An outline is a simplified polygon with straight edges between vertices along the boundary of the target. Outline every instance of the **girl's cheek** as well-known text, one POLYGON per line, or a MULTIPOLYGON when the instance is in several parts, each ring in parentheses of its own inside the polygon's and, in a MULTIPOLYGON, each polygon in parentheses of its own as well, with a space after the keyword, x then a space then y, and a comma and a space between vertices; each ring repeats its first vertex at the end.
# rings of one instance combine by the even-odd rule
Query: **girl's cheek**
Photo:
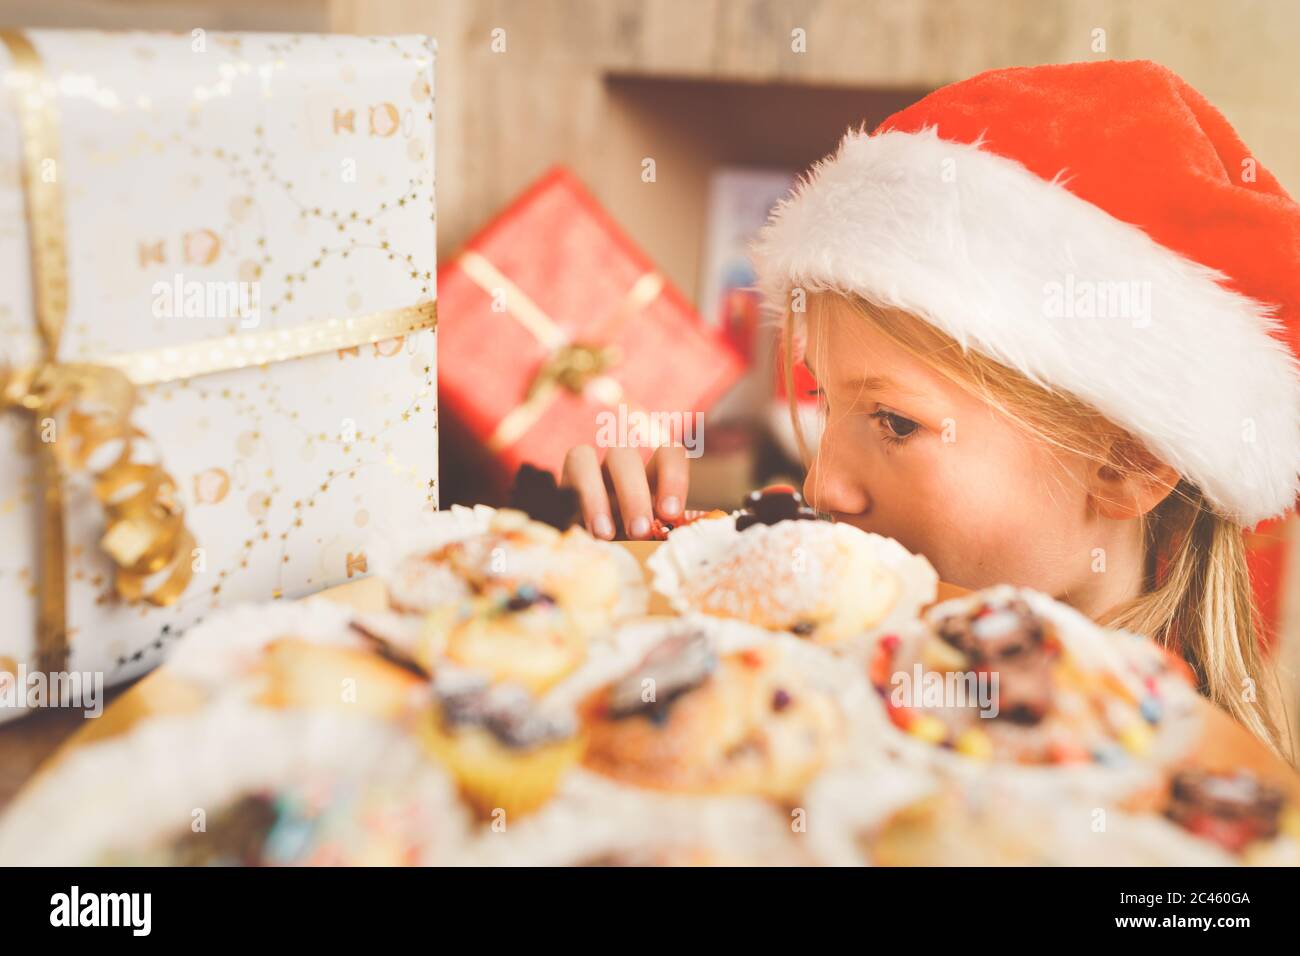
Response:
POLYGON ((941 555, 942 568, 936 568, 954 582, 969 587, 982 587, 1003 581, 1048 590, 1054 586, 1062 560, 1058 551, 1072 540, 1075 530, 1064 520, 1057 495, 1048 494, 1042 474, 1013 467, 999 467, 996 455, 962 468, 962 479, 950 482, 943 496, 948 511, 941 524, 951 530, 933 536, 931 548, 941 555))
POLYGON ((908 549, 926 554, 941 575, 957 584, 980 578, 996 554, 1023 549, 1024 515, 1033 508, 1019 498, 1020 482, 988 456, 975 452, 975 443, 946 443, 930 440, 915 447, 902 446, 886 457, 872 484, 875 507, 872 530, 898 538, 908 549))

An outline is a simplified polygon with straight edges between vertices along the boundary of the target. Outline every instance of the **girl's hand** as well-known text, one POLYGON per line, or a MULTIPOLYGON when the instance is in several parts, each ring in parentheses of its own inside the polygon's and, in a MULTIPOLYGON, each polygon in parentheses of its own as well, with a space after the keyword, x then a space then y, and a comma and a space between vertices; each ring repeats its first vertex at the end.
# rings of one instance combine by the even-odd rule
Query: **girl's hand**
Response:
POLYGON ((654 517, 672 523, 680 520, 684 511, 689 481, 687 452, 683 446, 662 446, 657 449, 644 467, 638 449, 622 447, 608 449, 602 466, 595 448, 585 445, 572 448, 565 458, 561 483, 577 491, 585 526, 596 537, 612 541, 620 527, 625 538, 645 540, 652 538, 654 517))

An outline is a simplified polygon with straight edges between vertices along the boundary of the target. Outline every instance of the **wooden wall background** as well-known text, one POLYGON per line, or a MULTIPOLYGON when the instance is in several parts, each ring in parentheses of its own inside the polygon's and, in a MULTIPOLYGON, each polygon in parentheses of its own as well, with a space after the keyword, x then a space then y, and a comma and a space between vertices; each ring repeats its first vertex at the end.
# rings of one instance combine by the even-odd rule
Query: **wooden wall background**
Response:
POLYGON ((719 158, 731 158, 730 137, 762 120, 762 143, 785 146, 783 157, 808 162, 828 152, 849 122, 878 119, 928 89, 993 67, 1106 58, 1154 58, 1183 75, 1226 113, 1267 167, 1300 191, 1300 87, 1294 70, 1300 46, 1300 4, 1279 0, 1147 0, 1139 4, 1115 0, 542 0, 329 0, 329 22, 346 33, 425 31, 438 38, 440 250, 451 253, 481 221, 554 161, 572 165, 688 295, 695 290, 700 236, 698 226, 706 172, 719 158), (640 161, 648 155, 657 160, 658 183, 642 184, 640 161), (807 53, 791 52, 791 30, 806 31, 807 53), (1093 30, 1105 29, 1107 53, 1092 53, 1093 30), (506 53, 491 51, 492 30, 505 29, 506 53), (643 81, 632 93, 622 81, 632 76, 643 81))
POLYGON ((1300 191, 1300 97, 1295 68, 1300 50, 1300 5, 1292 0, 815 0, 0 0, 0 24, 32 26, 427 33, 438 39, 439 254, 446 259, 492 213, 553 162, 572 166, 688 295, 696 289, 702 203, 708 170, 719 161, 805 165, 829 151, 849 123, 876 120, 930 88, 994 67, 1103 58, 1152 58, 1179 72, 1223 110, 1266 165, 1294 192, 1300 191), (658 182, 641 182, 641 159, 656 159, 658 182), (791 30, 805 30, 807 53, 791 52, 791 30), (1105 30, 1106 53, 1093 53, 1094 30, 1105 30), (506 51, 493 53, 492 34, 505 30, 506 51))

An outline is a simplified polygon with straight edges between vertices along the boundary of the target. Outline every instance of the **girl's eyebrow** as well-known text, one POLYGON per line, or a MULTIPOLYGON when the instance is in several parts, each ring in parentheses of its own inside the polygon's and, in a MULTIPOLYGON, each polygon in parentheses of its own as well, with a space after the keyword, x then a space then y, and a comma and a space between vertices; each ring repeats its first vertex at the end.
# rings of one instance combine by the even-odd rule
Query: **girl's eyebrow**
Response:
POLYGON ((906 389, 901 387, 892 379, 886 376, 869 375, 858 379, 851 380, 845 384, 855 386, 865 391, 893 391, 902 394, 915 394, 906 389))
POLYGON ((919 397, 919 393, 913 390, 902 386, 888 376, 874 375, 869 375, 858 378, 851 378, 841 384, 847 390, 856 390, 866 392, 890 392, 907 397, 919 397))
MULTIPOLYGON (((847 380, 843 383, 846 388, 855 388, 861 391, 871 391, 876 392, 891 391, 904 396, 919 397, 919 393, 901 386, 888 376, 876 375, 868 375, 860 378, 847 380)), ((814 378, 819 378, 807 356, 803 360, 805 365, 814 378)))

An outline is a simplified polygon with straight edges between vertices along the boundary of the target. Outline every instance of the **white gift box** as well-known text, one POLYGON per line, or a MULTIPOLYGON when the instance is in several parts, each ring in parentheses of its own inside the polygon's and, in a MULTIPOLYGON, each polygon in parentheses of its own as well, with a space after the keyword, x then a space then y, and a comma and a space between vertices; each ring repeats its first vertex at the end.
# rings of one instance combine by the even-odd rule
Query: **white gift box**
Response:
MULTIPOLYGON (((298 597, 367 573, 366 541, 408 529, 431 516, 437 505, 433 42, 427 38, 216 34, 197 30, 190 34, 27 31, 0 42, 0 289, 0 379, 48 360, 120 367, 137 386, 129 424, 149 436, 156 461, 173 480, 195 546, 186 550, 193 578, 170 607, 123 600, 114 587, 114 564, 100 547, 107 521, 89 473, 65 472, 62 484, 67 670, 102 673, 107 685, 131 678, 157 663, 184 629, 218 607, 242 601, 298 597), (55 357, 40 334, 33 268, 33 191, 54 189, 60 198, 67 267, 67 311, 55 357), (58 150, 34 150, 23 99, 45 94, 58 150)), ((11 402, 0 407, 0 613, 0 673, 37 670, 38 597, 41 593, 43 442, 42 421, 11 402)))

